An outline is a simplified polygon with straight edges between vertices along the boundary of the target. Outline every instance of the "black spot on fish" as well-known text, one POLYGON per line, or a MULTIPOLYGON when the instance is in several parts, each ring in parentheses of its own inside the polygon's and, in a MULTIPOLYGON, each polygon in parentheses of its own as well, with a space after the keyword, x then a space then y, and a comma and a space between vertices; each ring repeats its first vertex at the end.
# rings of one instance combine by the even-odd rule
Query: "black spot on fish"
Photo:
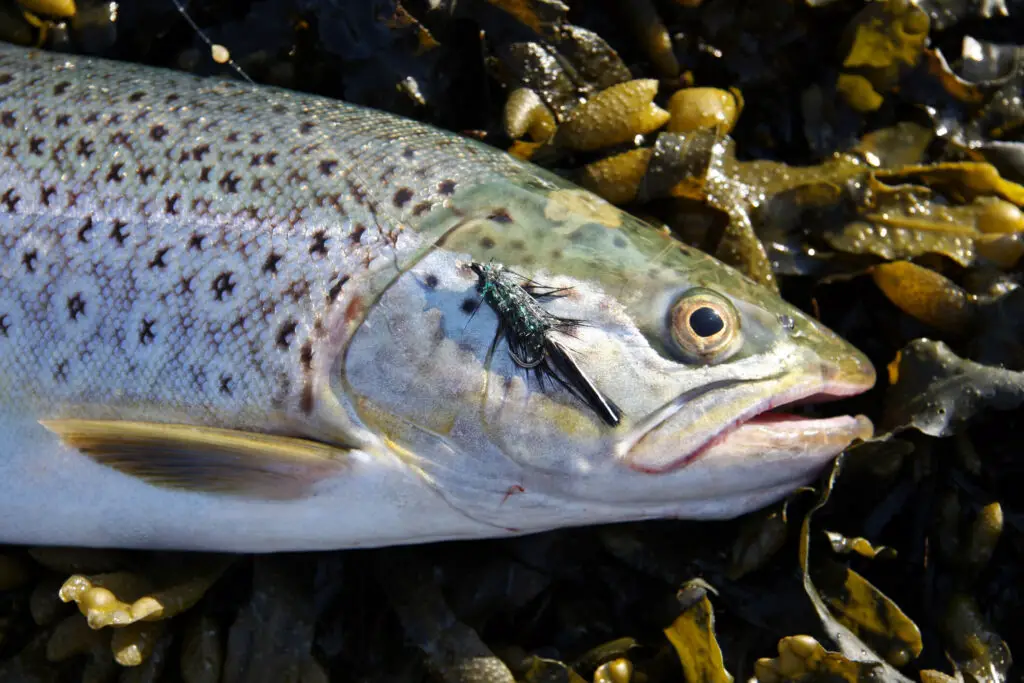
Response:
POLYGON ((170 250, 170 247, 163 247, 158 250, 153 259, 149 262, 148 267, 152 269, 156 268, 165 269, 166 265, 164 258, 170 250))
POLYGON ((440 182, 438 186, 438 193, 445 195, 449 195, 453 194, 455 190, 457 185, 455 181, 450 179, 447 179, 440 182))
POLYGON ((235 176, 232 171, 227 171, 218 182, 218 184, 222 191, 231 194, 237 193, 237 186, 241 179, 235 176))
POLYGON ((55 116, 55 127, 61 128, 70 125, 70 121, 71 117, 65 114, 55 116))
POLYGON ((432 290, 436 289, 439 283, 437 276, 432 273, 425 275, 424 284, 427 289, 432 290))
POLYGON ((234 386, 234 379, 232 375, 224 373, 219 376, 219 392, 223 395, 227 395, 229 396, 233 394, 234 386))
POLYGON ((262 267, 262 272, 265 274, 272 274, 276 275, 278 271, 278 265, 282 258, 282 256, 272 251, 267 257, 262 267))
POLYGON ((337 298, 343 287, 347 283, 350 278, 347 274, 339 278, 331 287, 328 292, 327 298, 329 302, 333 303, 337 298))
POLYGON ((562 258, 563 257, 563 253, 560 249, 556 249, 551 252, 551 257, 556 260, 558 260, 562 258))
POLYGON ((314 404, 313 388, 311 382, 307 379, 303 387, 302 393, 300 397, 300 409, 306 414, 311 414, 313 410, 314 404))
POLYGON ((10 84, 13 80, 13 76, 10 74, 3 71, 0 75, 0 86, 6 85, 10 84))
POLYGON ((128 96, 128 100, 133 103, 141 101, 145 97, 145 93, 141 91, 137 91, 128 96))
POLYGON ((54 379, 59 382, 66 382, 68 378, 69 364, 68 360, 61 360, 54 369, 54 379))
POLYGON ((212 169, 211 165, 202 167, 199 179, 200 182, 209 182, 210 178, 210 173, 212 169))
POLYGON ((240 132, 234 131, 230 133, 225 137, 225 142, 230 143, 235 143, 239 141, 240 132))
POLYGON ((363 235, 367 229, 365 225, 361 223, 356 223, 351 234, 348 236, 350 240, 353 244, 360 244, 363 235))
POLYGON ((410 146, 406 146, 403 151, 403 157, 407 159, 412 159, 415 155, 415 149, 410 146))
POLYGON ((124 163, 116 162, 111 164, 110 168, 106 177, 106 182, 115 182, 120 183, 124 180, 123 171, 124 163))
POLYGON ((230 271, 226 271, 217 275, 210 287, 213 291, 216 300, 221 301, 232 294, 236 284, 233 279, 233 273, 230 271))
POLYGON ((313 354, 312 343, 308 341, 300 348, 300 361, 303 367, 307 371, 311 369, 313 354))
POLYGON ((467 314, 471 314, 475 312, 478 308, 480 304, 479 300, 471 298, 467 298, 463 300, 461 306, 461 310, 467 314))
POLYGON ((130 233, 124 231, 124 229, 128 224, 120 220, 115 220, 109 236, 118 242, 119 246, 123 246, 125 242, 130 235, 130 233))
POLYGON ((13 111, 6 110, 0 113, 0 124, 7 128, 13 128, 17 122, 17 118, 13 111))
POLYGON ((5 337, 9 337, 10 327, 10 322, 8 314, 4 313, 5 314, 0 314, 0 336, 5 337))
POLYGON ((322 257, 328 254, 327 243, 328 239, 325 230, 319 230, 314 233, 313 238, 313 242, 309 249, 310 254, 322 257))
POLYGON ((203 251, 203 243, 206 236, 195 231, 191 236, 188 245, 188 250, 203 251))
POLYGON ((91 139, 85 138, 81 138, 78 143, 76 151, 79 156, 83 156, 90 159, 94 152, 93 149, 94 143, 91 139))
POLYGON ((85 314, 86 310, 86 302, 80 293, 76 293, 67 300, 67 308, 70 319, 74 321, 85 314))
POLYGON ((480 239, 479 244, 482 249, 488 250, 496 246, 496 242, 490 236, 485 236, 480 239))
POLYGON ((137 170, 137 173, 143 185, 148 184, 148 182, 155 174, 155 170, 152 166, 148 166, 148 167, 140 165, 137 170))
POLYGON ((405 186, 395 192, 393 199, 394 205, 398 208, 402 208, 413 198, 413 191, 405 186))
POLYGON ((276 336, 276 345, 279 349, 286 350, 288 349, 292 341, 297 325, 297 321, 289 320, 281 325, 276 336))
POLYGON ((45 206, 50 206, 50 202, 53 197, 56 193, 56 188, 53 186, 42 186, 40 193, 40 197, 41 203, 45 206))
POLYGON ((83 225, 79 229, 77 234, 79 242, 85 244, 89 243, 89 235, 93 228, 93 220, 91 216, 85 218, 83 225))
POLYGON ((284 293, 291 297, 293 301, 297 303, 309 294, 309 283, 305 280, 296 280, 291 283, 287 290, 284 293))
POLYGON ((165 213, 169 215, 178 215, 179 211, 177 205, 180 199, 180 194, 175 194, 165 199, 165 213))
POLYGON ((20 196, 15 192, 13 188, 8 188, 0 198, 0 203, 4 203, 3 204, 9 213, 15 213, 17 205, 20 200, 20 196))
POLYGON ((510 248, 517 250, 521 250, 525 249, 526 245, 523 240, 515 239, 517 240, 512 240, 509 244, 510 248))
POLYGON ((143 345, 147 345, 155 340, 155 333, 153 329, 155 321, 144 318, 141 327, 139 334, 139 343, 143 345))
POLYGON ((613 245, 618 248, 624 248, 628 246, 628 242, 625 238, 618 234, 613 240, 613 245))
POLYGON ((433 204, 429 202, 421 202, 416 204, 412 211, 413 215, 419 217, 433 208, 433 204))
POLYGON ((495 222, 504 224, 513 223, 514 221, 507 209, 502 208, 494 211, 488 216, 488 219, 495 222))
POLYGON ((58 96, 63 95, 70 86, 70 82, 66 81, 63 81, 56 84, 53 89, 53 95, 58 96))
POLYGON ((36 264, 38 257, 37 250, 31 249, 24 254, 22 258, 22 263, 28 273, 34 273, 36 269, 36 264))
POLYGON ((201 162, 206 154, 210 151, 211 148, 209 144, 202 144, 197 146, 193 149, 191 153, 193 160, 201 162))
POLYGON ((338 161, 333 159, 327 159, 321 161, 318 166, 318 169, 321 175, 327 177, 331 176, 338 164, 338 161))
POLYGON ((29 141, 29 150, 31 154, 38 156, 43 156, 43 146, 45 139, 41 137, 32 137, 29 141))
POLYGON ((149 135, 152 140, 159 142, 169 133, 166 127, 160 124, 157 124, 151 127, 149 135))
POLYGON ((316 124, 312 122, 308 121, 303 121, 300 125, 298 129, 300 134, 307 134, 311 132, 315 128, 316 124))

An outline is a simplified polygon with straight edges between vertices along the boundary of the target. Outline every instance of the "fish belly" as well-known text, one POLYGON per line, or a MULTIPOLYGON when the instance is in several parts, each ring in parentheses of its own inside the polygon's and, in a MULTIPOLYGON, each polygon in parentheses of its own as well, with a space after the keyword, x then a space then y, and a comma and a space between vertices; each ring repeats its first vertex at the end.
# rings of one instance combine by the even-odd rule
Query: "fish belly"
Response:
POLYGON ((0 414, 0 432, 4 439, 0 455, 0 543, 46 545, 243 552, 270 552, 384 546, 455 538, 503 535, 504 531, 486 527, 459 514, 401 464, 354 451, 350 467, 336 477, 319 482, 313 494, 302 499, 282 501, 259 500, 156 487, 90 460, 62 443, 34 419, 7 411, 0 414))

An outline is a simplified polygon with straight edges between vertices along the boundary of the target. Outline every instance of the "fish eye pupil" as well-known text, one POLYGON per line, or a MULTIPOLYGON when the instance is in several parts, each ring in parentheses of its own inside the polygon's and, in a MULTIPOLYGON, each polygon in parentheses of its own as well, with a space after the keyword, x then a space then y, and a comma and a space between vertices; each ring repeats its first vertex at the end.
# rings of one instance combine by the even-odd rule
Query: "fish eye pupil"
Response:
POLYGON ((705 338, 714 336, 723 330, 725 326, 725 322, 719 313, 709 306, 702 306, 692 311, 689 317, 689 324, 694 333, 701 337, 705 338))

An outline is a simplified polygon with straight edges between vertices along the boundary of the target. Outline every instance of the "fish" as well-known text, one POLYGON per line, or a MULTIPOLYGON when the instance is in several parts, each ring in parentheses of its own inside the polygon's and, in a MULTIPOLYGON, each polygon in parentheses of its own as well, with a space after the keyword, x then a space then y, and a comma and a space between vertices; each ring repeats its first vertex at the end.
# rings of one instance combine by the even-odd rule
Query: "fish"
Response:
POLYGON ((0 543, 246 552, 305 551, 514 536, 559 528, 666 518, 701 520, 732 518, 773 503, 811 481, 845 448, 872 433, 871 420, 859 414, 817 418, 785 410, 794 404, 837 400, 869 390, 876 372, 866 356, 801 310, 736 271, 560 177, 482 143, 420 122, 310 94, 99 59, 2 45, 0 60, 0 543), (558 296, 503 280, 506 293, 532 310, 520 322, 544 320, 543 341, 586 394, 517 364, 500 329, 510 314, 483 300, 479 264, 492 264, 558 296))

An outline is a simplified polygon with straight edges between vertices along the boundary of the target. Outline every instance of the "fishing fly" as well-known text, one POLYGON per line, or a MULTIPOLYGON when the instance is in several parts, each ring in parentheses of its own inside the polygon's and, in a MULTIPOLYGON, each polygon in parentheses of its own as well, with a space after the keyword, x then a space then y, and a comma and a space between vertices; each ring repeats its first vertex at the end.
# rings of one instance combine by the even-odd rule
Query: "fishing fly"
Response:
POLYGON ((498 337, 504 336, 510 357, 520 367, 536 371, 538 378, 551 377, 590 407, 609 425, 614 426, 621 421, 621 411, 615 404, 602 394, 574 359, 568 349, 554 337, 553 332, 566 333, 582 322, 553 315, 544 308, 541 299, 563 296, 567 289, 542 287, 530 280, 514 273, 503 266, 492 262, 487 264, 473 263, 469 265, 480 279, 478 288, 482 298, 496 314, 499 320, 498 337))

